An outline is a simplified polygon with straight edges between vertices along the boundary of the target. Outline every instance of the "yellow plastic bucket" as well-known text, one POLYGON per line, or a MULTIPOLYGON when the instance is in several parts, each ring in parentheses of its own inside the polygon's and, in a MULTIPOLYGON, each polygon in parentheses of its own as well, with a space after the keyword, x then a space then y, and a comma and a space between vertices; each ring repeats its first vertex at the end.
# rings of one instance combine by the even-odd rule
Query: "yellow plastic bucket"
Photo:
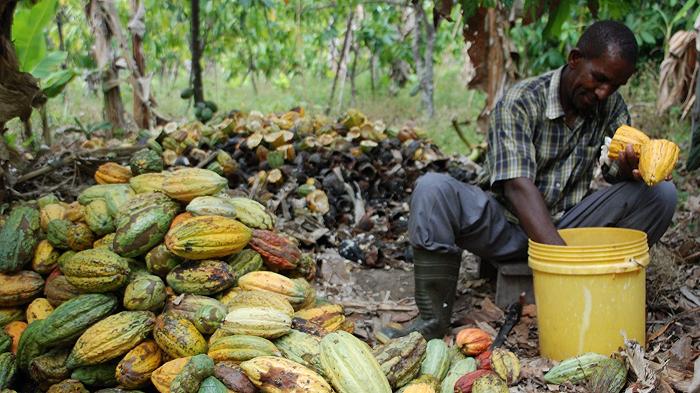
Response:
POLYGON ((637 230, 618 228, 571 228, 558 231, 568 245, 564 246, 548 245, 529 241, 529 265, 533 271, 534 292, 537 309, 540 351, 542 356, 555 360, 561 360, 587 352, 610 354, 623 345, 623 336, 645 344, 645 268, 649 262, 646 233, 637 230))

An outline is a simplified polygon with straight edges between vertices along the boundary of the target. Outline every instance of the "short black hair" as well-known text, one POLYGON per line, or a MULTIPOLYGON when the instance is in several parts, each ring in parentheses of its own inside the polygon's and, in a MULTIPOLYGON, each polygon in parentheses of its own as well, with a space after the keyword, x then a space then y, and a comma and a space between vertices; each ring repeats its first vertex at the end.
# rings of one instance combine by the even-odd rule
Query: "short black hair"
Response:
POLYGON ((577 44, 577 47, 585 58, 597 58, 605 54, 615 55, 629 62, 630 64, 635 65, 638 57, 638 47, 636 39, 633 32, 626 26, 622 23, 610 20, 596 21, 584 31, 577 44))

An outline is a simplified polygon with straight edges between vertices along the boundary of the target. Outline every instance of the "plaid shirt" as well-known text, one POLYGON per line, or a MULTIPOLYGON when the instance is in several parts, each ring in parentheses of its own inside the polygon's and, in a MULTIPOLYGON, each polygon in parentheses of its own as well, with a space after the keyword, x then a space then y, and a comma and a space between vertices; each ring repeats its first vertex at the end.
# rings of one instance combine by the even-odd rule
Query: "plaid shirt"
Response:
POLYGON ((598 107, 596 115, 591 117, 578 117, 573 128, 567 126, 560 100, 559 91, 562 68, 521 81, 508 90, 491 113, 488 137, 489 148, 486 169, 490 177, 491 189, 507 207, 500 181, 521 177, 531 178, 540 191, 554 221, 558 221, 564 212, 580 202, 587 195, 605 136, 611 136, 621 124, 630 124, 630 118, 625 102, 617 91, 598 107))

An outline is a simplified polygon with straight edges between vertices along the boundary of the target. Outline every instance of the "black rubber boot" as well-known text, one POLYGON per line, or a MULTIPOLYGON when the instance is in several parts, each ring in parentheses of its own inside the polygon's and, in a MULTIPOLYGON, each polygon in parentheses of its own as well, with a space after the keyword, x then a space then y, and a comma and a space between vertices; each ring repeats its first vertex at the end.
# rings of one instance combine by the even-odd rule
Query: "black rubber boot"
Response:
POLYGON ((426 339, 441 338, 445 335, 450 324, 461 260, 461 256, 457 254, 446 254, 414 248, 414 263, 415 301, 420 313, 418 318, 402 329, 397 329, 385 326, 377 335, 381 341, 404 336, 414 331, 420 332, 426 339))

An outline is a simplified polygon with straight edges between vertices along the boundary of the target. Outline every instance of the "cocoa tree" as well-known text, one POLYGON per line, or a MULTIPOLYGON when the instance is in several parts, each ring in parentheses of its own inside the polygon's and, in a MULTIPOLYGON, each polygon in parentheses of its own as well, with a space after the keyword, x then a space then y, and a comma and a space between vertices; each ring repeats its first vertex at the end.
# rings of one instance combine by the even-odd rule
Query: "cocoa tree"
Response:
POLYGON ((116 16, 116 10, 112 2, 104 0, 90 0, 85 8, 87 17, 94 39, 92 50, 101 77, 102 89, 104 97, 104 114, 105 120, 111 123, 112 131, 119 129, 125 129, 126 125, 124 114, 124 107, 121 94, 115 53, 112 49, 111 44, 115 31, 109 21, 116 16))
MULTIPOLYGON (((27 125, 33 108, 37 108, 44 104, 46 97, 41 90, 37 80, 29 73, 20 71, 20 65, 12 41, 12 26, 14 13, 18 0, 0 1, 0 131, 4 132, 6 122, 18 116, 27 125)), ((30 130, 29 126, 24 129, 30 130)))
POLYGON ((204 102, 204 95, 202 81, 202 75, 201 60, 203 48, 200 33, 200 5, 199 0, 190 0, 191 12, 190 20, 191 26, 190 31, 191 35, 190 40, 190 45, 192 57, 192 87, 194 90, 194 98, 195 104, 204 102))

